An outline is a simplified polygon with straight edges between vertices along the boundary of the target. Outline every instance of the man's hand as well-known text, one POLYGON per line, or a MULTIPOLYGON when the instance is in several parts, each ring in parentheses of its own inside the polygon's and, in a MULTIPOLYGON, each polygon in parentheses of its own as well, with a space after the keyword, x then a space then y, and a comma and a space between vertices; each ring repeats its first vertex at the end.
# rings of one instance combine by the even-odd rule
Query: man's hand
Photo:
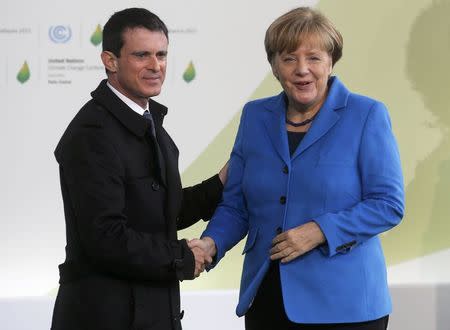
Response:
POLYGON ((311 221, 295 228, 291 229, 276 236, 272 242, 273 246, 270 251, 270 259, 272 260, 281 259, 281 263, 286 263, 308 252, 325 242, 325 238, 319 226, 313 221, 311 221))
POLYGON ((197 277, 203 272, 206 266, 212 263, 212 258, 217 254, 215 243, 210 237, 205 237, 201 239, 193 239, 188 241, 188 245, 191 250, 194 254, 196 262, 195 275, 197 277))
POLYGON ((195 261, 195 269, 194 273, 195 277, 198 277, 205 269, 206 265, 211 263, 213 259, 200 248, 196 246, 190 247, 192 246, 189 246, 191 250, 194 255, 195 261))

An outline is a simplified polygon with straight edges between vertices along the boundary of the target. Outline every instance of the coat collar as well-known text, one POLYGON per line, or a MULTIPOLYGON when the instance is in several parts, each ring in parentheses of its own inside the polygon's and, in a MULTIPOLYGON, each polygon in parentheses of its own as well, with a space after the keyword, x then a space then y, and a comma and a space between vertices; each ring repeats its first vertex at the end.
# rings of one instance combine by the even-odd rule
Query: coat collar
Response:
POLYGON ((347 104, 348 97, 350 93, 348 89, 343 85, 337 77, 331 77, 329 80, 329 91, 325 101, 307 133, 292 157, 290 157, 285 124, 286 100, 284 92, 268 100, 265 104, 265 108, 269 111, 264 121, 269 135, 276 150, 287 165, 288 164, 316 142, 332 128, 340 118, 340 114, 337 110, 345 108, 347 104))
MULTIPOLYGON (((131 132, 137 136, 142 137, 146 134, 147 124, 144 118, 133 111, 121 100, 118 98, 106 84, 107 80, 105 78, 91 94, 94 101, 103 107, 113 115, 118 120, 131 132)), ((163 119, 167 112, 167 107, 166 107, 151 99, 149 99, 149 108, 155 121, 157 127, 162 125, 163 119)))

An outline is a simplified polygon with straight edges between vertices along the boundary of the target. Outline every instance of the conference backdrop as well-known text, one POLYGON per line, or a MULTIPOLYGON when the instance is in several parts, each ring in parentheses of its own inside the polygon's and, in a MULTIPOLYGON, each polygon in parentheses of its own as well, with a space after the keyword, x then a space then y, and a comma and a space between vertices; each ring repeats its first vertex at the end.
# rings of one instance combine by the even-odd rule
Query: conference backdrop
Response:
MULTIPOLYGON (((157 13, 168 25, 170 32, 168 73, 163 93, 156 99, 170 107, 164 124, 181 150, 180 169, 185 185, 193 184, 217 172, 228 158, 234 140, 242 106, 249 100, 279 93, 280 87, 272 75, 264 53, 263 40, 265 31, 271 21, 291 8, 302 5, 316 6, 332 19, 344 37, 344 56, 333 70, 352 90, 382 100, 388 107, 401 153, 406 189, 406 214, 402 224, 382 237, 391 283, 438 283, 450 281, 449 197, 450 193, 450 64, 450 0, 364 0, 277 1, 249 0, 192 0, 80 2, 62 1, 6 1, 0 5, 0 99, 2 103, 0 115, 0 183, 0 297, 53 294, 58 284, 58 265, 64 259, 65 229, 57 166, 52 153, 64 129, 105 74, 100 59, 103 25, 113 12, 131 6, 145 7, 157 13)), ((238 289, 242 261, 242 244, 232 249, 216 269, 191 282, 183 282, 182 290, 238 289)), ((199 236, 206 223, 201 223, 179 233, 180 237, 191 238, 199 236)))

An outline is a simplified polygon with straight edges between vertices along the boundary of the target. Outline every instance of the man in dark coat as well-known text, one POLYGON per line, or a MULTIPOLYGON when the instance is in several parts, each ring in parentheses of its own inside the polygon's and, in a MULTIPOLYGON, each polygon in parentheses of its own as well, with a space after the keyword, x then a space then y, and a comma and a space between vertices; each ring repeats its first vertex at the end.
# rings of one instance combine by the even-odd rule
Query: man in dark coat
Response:
POLYGON ((108 76, 92 94, 92 99, 84 105, 67 128, 55 151, 60 170, 60 179, 65 211, 67 244, 65 261, 60 267, 60 286, 55 305, 52 324, 52 330, 158 330, 181 329, 179 281, 196 278, 210 260, 199 248, 189 248, 185 240, 178 240, 176 231, 189 226, 201 218, 208 219, 212 214, 220 198, 226 174, 226 167, 217 175, 193 187, 182 189, 178 168, 178 149, 162 125, 167 108, 149 98, 159 94, 165 77, 168 40, 168 32, 165 25, 157 16, 145 9, 133 8, 115 13, 104 26, 102 59, 108 76))

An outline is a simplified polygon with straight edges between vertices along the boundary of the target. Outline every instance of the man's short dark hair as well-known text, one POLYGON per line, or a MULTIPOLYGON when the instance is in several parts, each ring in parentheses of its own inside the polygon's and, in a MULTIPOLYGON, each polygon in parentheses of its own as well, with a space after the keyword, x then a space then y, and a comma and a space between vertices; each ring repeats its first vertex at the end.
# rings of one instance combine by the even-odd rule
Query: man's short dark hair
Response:
POLYGON ((127 30, 141 27, 152 31, 164 33, 168 41, 168 30, 165 24, 158 16, 146 9, 142 8, 129 8, 118 12, 115 12, 109 19, 105 25, 103 31, 103 41, 102 43, 103 51, 109 51, 113 53, 118 57, 120 57, 120 51, 124 44, 123 37, 123 33, 127 30))

